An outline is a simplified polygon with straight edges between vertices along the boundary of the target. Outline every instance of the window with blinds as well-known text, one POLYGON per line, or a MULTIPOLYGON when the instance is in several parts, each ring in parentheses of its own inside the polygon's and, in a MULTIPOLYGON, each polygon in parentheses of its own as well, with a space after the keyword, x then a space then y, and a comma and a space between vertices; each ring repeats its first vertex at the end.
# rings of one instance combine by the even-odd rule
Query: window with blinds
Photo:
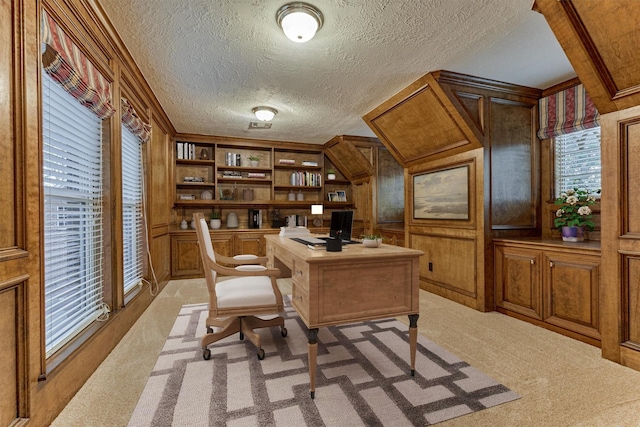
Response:
POLYGON ((594 191, 601 188, 601 165, 600 126, 559 136, 554 138, 555 152, 555 193, 557 198, 568 189, 579 188, 594 191))
POLYGON ((99 317, 103 312, 103 213, 101 121, 98 117, 71 96, 44 71, 42 77, 43 119, 43 169, 44 203, 44 253, 45 343, 47 358, 99 317))
POLYGON ((123 124, 122 129, 122 199, 123 221, 123 251, 124 273, 124 292, 127 293, 143 280, 144 240, 143 205, 142 145, 139 139, 123 124))

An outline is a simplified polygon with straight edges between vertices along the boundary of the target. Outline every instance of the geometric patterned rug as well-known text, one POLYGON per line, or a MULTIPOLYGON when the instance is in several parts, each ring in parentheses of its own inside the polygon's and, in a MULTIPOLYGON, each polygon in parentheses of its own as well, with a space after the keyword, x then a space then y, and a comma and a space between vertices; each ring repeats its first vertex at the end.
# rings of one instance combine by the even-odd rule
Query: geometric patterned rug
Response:
POLYGON ((195 304, 183 306, 133 413, 128 426, 231 426, 421 426, 430 425, 518 399, 518 395, 419 334, 415 377, 410 377, 408 333, 408 326, 394 319, 366 322, 319 329, 315 400, 310 399, 307 363, 307 337, 306 328, 285 296, 285 325, 288 331, 287 338, 281 337, 279 328, 268 328, 260 330, 266 358, 258 361, 255 348, 248 340, 240 341, 236 334, 210 346, 211 360, 203 360, 199 341, 205 330, 208 304, 195 304))

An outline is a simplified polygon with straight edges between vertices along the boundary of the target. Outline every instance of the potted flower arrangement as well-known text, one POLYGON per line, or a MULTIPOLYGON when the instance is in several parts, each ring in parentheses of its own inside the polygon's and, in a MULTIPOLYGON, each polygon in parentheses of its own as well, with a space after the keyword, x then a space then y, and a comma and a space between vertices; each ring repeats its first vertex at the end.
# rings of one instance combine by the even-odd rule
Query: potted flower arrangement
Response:
POLYGON ((382 243, 382 239, 380 235, 376 233, 371 233, 373 234, 366 234, 362 236, 362 242, 365 247, 369 247, 373 248, 377 247, 382 243))
POLYGON ((260 157, 253 155, 249 155, 248 158, 250 162, 251 167, 257 167, 259 164, 260 157))
POLYGON ((219 229, 221 226, 221 215, 220 211, 216 210, 213 210, 210 216, 210 225, 211 229, 219 229))
POLYGON ((336 179, 336 175, 334 170, 332 169, 327 169, 327 180, 334 180, 336 179))
POLYGON ((584 240, 584 228, 592 232, 596 226, 592 220, 592 211, 589 206, 596 203, 595 194, 601 194, 599 189, 593 194, 587 189, 572 188, 563 193, 555 200, 554 204, 562 206, 556 211, 554 225, 561 230, 563 240, 574 242, 584 240))

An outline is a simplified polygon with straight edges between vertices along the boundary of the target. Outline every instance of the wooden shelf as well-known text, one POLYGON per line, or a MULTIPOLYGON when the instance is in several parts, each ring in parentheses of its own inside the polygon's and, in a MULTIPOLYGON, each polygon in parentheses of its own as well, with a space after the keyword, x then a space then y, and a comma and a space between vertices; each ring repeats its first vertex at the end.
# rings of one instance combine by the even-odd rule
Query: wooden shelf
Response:
POLYGON ((256 208, 260 207, 265 208, 280 208, 284 209, 291 208, 310 208, 311 205, 318 204, 322 204, 326 209, 354 207, 351 202, 330 202, 308 201, 288 201, 256 200, 252 201, 234 200, 205 200, 199 199, 197 200, 180 200, 174 202, 174 208, 199 208, 197 207, 212 208, 216 207, 223 208, 256 208))
POLYGON ((176 159, 176 164, 185 165, 192 165, 196 166, 198 165, 211 166, 215 165, 215 160, 211 160, 191 159, 176 159))
POLYGON ((272 168, 268 167, 255 167, 233 166, 223 166, 219 165, 217 168, 218 171, 228 171, 249 172, 270 173, 272 168))
POLYGON ((278 191, 287 190, 291 190, 312 191, 310 190, 316 191, 321 189, 323 187, 319 186, 274 186, 274 190, 278 191))
POLYGON ((317 171, 322 170, 322 166, 308 166, 298 165, 280 164, 276 164, 275 166, 274 164, 274 169, 293 170, 291 171, 300 170, 310 170, 317 171))
POLYGON ((272 180, 268 178, 218 178, 218 183, 225 183, 229 184, 238 183, 247 184, 245 183, 258 184, 271 184, 272 180))
POLYGON ((185 182, 181 183, 176 183, 177 187, 181 188, 194 187, 215 187, 215 183, 211 182, 185 182))

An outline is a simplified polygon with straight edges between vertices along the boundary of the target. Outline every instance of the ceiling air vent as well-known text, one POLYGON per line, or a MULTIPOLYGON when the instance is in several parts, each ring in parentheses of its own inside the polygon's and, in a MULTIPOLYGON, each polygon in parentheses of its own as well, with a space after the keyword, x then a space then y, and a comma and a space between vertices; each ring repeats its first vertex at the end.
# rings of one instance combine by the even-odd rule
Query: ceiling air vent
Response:
POLYGON ((248 129, 270 129, 272 125, 272 123, 268 122, 250 122, 249 125, 248 129))

